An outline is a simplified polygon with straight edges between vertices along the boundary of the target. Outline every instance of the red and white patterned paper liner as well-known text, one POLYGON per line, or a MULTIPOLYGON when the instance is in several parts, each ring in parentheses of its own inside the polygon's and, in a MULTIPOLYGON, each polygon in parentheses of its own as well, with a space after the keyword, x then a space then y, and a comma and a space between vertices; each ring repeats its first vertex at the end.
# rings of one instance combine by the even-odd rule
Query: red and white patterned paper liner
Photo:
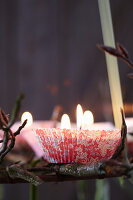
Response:
POLYGON ((44 159, 51 163, 83 163, 94 164, 103 160, 106 160, 111 158, 119 144, 121 140, 121 135, 120 130, 101 130, 103 131, 95 130, 81 130, 73 129, 45 128, 43 129, 39 128, 41 129, 36 129, 36 136, 44 154, 44 159))

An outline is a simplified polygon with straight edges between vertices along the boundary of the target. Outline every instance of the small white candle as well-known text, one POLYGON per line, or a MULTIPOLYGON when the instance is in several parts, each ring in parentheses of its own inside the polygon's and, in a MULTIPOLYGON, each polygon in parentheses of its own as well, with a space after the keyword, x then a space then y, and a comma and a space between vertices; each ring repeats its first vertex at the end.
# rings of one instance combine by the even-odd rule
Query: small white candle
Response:
POLYGON ((67 129, 71 129, 70 119, 68 115, 67 114, 63 114, 63 115, 61 119, 61 129, 65 129, 63 128, 67 129))
POLYGON ((76 112, 77 116, 76 115, 77 119, 77 129, 82 129, 80 128, 85 129, 90 129, 92 125, 94 122, 94 118, 92 112, 88 110, 83 113, 83 110, 81 105, 79 104, 78 103, 76 112))
POLYGON ((83 115, 83 110, 80 104, 78 104, 77 107, 76 111, 77 125, 77 129, 80 129, 82 127, 83 115))
POLYGON ((25 127, 30 127, 33 123, 33 118, 31 113, 29 112, 24 112, 21 117, 21 123, 23 123, 27 118, 27 123, 25 127))
POLYGON ((91 129, 92 124, 94 123, 94 119, 93 115, 91 111, 88 110, 84 112, 82 123, 82 129, 91 129))

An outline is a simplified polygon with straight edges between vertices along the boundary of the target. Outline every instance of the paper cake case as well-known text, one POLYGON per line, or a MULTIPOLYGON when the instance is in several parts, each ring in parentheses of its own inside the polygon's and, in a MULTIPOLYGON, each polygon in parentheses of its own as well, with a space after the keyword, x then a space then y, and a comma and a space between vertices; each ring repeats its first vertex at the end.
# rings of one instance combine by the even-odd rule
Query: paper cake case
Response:
POLYGON ((51 163, 87 163, 91 165, 92 165, 103 160, 106 160, 111 158, 119 144, 120 144, 121 138, 120 130, 109 130, 105 131, 105 130, 101 131, 97 130, 88 130, 66 129, 45 128, 43 128, 45 129, 36 129, 36 136, 44 154, 44 159, 51 163))

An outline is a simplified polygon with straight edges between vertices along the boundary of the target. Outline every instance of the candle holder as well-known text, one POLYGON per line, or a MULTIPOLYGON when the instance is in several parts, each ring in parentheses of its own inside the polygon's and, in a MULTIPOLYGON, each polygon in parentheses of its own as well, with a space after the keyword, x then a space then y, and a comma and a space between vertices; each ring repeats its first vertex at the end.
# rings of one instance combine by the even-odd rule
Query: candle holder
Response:
POLYGON ((86 130, 68 129, 64 129, 46 128, 44 129, 37 129, 36 131, 36 135, 43 152, 43 155, 44 159, 51 163, 79 163, 81 164, 86 163, 89 165, 93 165, 104 160, 106 160, 110 159, 119 145, 121 140, 120 130, 112 130, 104 131, 106 130, 101 131, 97 130, 98 131, 92 130, 86 130))

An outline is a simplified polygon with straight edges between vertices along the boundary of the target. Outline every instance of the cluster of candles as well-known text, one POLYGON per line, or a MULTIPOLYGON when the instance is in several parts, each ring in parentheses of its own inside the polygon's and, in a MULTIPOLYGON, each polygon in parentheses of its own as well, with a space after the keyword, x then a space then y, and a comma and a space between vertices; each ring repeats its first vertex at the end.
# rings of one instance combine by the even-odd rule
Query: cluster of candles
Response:
MULTIPOLYGON (((76 148, 77 150, 78 148, 78 152, 76 152, 76 156, 78 153, 78 162, 86 162, 84 161, 90 162, 91 156, 91 154, 89 158, 84 158, 83 153, 83 148, 90 149, 88 148, 89 144, 93 148, 95 153, 95 145, 93 145, 93 144, 95 140, 99 142, 100 139, 106 147, 106 134, 109 135, 111 141, 116 141, 115 137, 114 139, 115 132, 114 131, 112 136, 112 132, 107 131, 109 132, 107 134, 106 130, 113 130, 114 126, 110 122, 106 122, 94 123, 94 119, 93 115, 91 111, 87 110, 84 113, 82 107, 78 103, 77 107, 76 112, 76 123, 71 123, 70 120, 69 116, 67 114, 63 114, 61 118, 61 123, 58 122, 56 128, 53 128, 53 124, 55 124, 51 121, 34 121, 33 123, 33 118, 31 114, 28 112, 23 113, 22 117, 21 118, 21 123, 26 119, 28 120, 26 126, 22 131, 20 135, 20 139, 22 136, 32 148, 38 157, 43 156, 50 162, 57 162, 55 161, 61 162, 61 161, 56 159, 58 157, 59 157, 56 152, 57 146, 59 146, 59 149, 58 154, 61 154, 61 152, 64 152, 63 147, 67 153, 71 151, 71 154, 74 154, 76 148), (50 151, 54 152, 54 157, 56 153, 56 156, 57 157, 53 158, 51 154, 50 154, 46 156, 45 154, 50 151), (56 142, 58 144, 54 150, 53 148, 56 142), (63 139, 63 145, 64 146, 60 147, 60 142, 61 144, 63 139), (104 139, 102 140, 101 133, 102 134, 103 134, 104 139), (73 147, 70 151, 69 146, 73 147), (82 158, 79 159, 80 155, 82 158), (84 144, 86 145, 88 146, 84 146, 84 144), (36 134, 37 137, 35 137, 36 134), (38 142, 37 140, 38 137, 38 142), (49 148, 48 146, 49 143, 49 148)), ((71 159, 67 157, 67 159, 62 161, 63 162, 70 162, 70 160, 76 159, 76 157, 72 159, 71 157, 71 159)), ((89 154, 88 150, 84 151, 84 155, 88 155, 89 154)), ((16 123, 14 127, 14 128, 20 124, 16 123)), ((64 157, 64 153, 62 153, 63 155, 64 157)))
MULTIPOLYGON (((80 104, 78 104, 77 107, 77 129, 90 129, 92 124, 94 123, 94 118, 92 112, 88 110, 83 113, 83 110, 80 104)), ((71 127, 70 119, 68 115, 66 114, 64 114, 61 119, 61 129, 63 128, 70 129, 71 127)))
MULTIPOLYGON (((37 157, 43 156, 48 162, 59 163, 70 163, 75 162, 80 163, 84 163, 86 162, 92 164, 104 159, 109 159, 118 145, 120 141, 120 130, 115 129, 115 126, 110 122, 104 122, 94 123, 94 119, 93 115, 91 111, 87 110, 84 113, 81 105, 77 105, 76 114, 76 123, 71 123, 68 114, 63 114, 61 118, 61 123, 57 122, 56 124, 56 128, 53 128, 55 124, 53 121, 33 121, 33 117, 32 117, 31 113, 27 112, 22 113, 21 122, 16 122, 12 128, 13 132, 17 130, 20 125, 22 124, 25 119, 27 119, 27 123, 26 126, 17 137, 15 148, 20 148, 22 144, 26 141, 31 147, 37 157)), ((129 125, 128 128, 131 131, 133 127, 133 118, 129 118, 131 119, 126 119, 127 124, 129 125)), ((132 144, 132 138, 128 136, 128 142, 130 142, 130 147, 132 144)))
MULTIPOLYGON (((74 128, 86 130, 87 129, 92 130, 90 129, 96 130, 96 129, 100 130, 107 129, 112 129, 114 128, 112 124, 113 123, 107 122, 94 123, 94 117, 91 111, 90 110, 86 110, 84 113, 82 107, 79 103, 77 106, 76 113, 76 124, 70 122, 70 118, 69 115, 65 114, 62 115, 61 119, 61 123, 57 123, 57 127, 63 129, 70 129, 74 128)), ((29 128, 27 127, 34 128, 39 128, 37 127, 42 126, 42 128, 52 128, 52 121, 46 121, 44 124, 44 121, 37 121, 33 122, 33 118, 30 112, 24 112, 22 115, 21 119, 21 123, 23 123, 26 118, 27 120, 27 124, 25 129, 29 128)))
MULTIPOLYGON (((87 147, 85 145, 83 148, 89 149, 88 146, 90 145, 93 150, 92 152, 95 153, 96 148, 100 152, 102 149, 102 147, 98 149, 95 145, 92 144, 102 142, 102 146, 108 146, 108 148, 113 149, 107 144, 109 140, 110 141, 116 145, 116 141, 119 142, 119 135, 114 126, 111 122, 102 122, 94 123, 94 119, 93 115, 91 111, 87 110, 84 113, 81 105, 78 104, 76 111, 76 123, 71 123, 68 114, 63 114, 61 118, 61 123, 57 122, 57 127, 53 128, 55 123, 52 121, 33 121, 33 118, 30 112, 23 112, 21 119, 21 123, 19 122, 15 123, 12 129, 15 131, 21 124, 27 118, 27 124, 21 132, 19 136, 17 136, 16 146, 21 146, 22 142, 26 141, 31 147, 35 153, 37 157, 45 156, 44 157, 50 162, 56 162, 56 159, 58 156, 56 152, 55 154, 56 148, 53 150, 52 149, 57 142, 57 147, 63 138, 63 142, 67 142, 67 147, 65 143, 63 144, 66 151, 74 153, 74 149, 69 149, 69 146, 74 146, 72 147, 78 149, 79 156, 82 156, 82 149, 83 143, 86 143, 87 147), (51 155, 44 156, 46 153, 46 149, 44 148, 49 148, 47 151, 53 151, 56 156, 54 159, 51 155), (54 144, 50 143, 54 140, 54 144), (47 145, 49 142, 49 147, 47 145), (79 146, 77 147, 77 143, 79 146)), ((129 122, 129 129, 131 130, 132 122, 131 124, 132 118, 125 121, 129 122)), ((69 161, 73 158, 67 158, 67 161, 69 161)), ((84 151, 85 156, 88 150, 84 151)), ((58 154, 62 154, 59 149, 58 154)), ((91 162, 89 157, 87 162, 91 162)), ((84 160, 79 159, 79 161, 84 162, 84 160)))
POLYGON ((77 116, 76 115, 77 121, 77 125, 75 129, 75 125, 70 123, 70 119, 68 115, 64 114, 61 119, 61 123, 60 128, 39 128, 39 127, 35 130, 37 139, 41 147, 44 154, 44 158, 49 162, 56 163, 87 163, 92 165, 102 160, 106 159, 110 159, 120 142, 120 130, 115 129, 113 130, 109 130, 110 128, 109 126, 107 131, 107 125, 105 129, 102 122, 101 129, 100 131, 100 124, 97 130, 94 123, 94 118, 92 112, 88 110, 83 113, 81 105, 78 105, 76 110, 77 116), (96 130, 94 130, 94 126, 96 130))

